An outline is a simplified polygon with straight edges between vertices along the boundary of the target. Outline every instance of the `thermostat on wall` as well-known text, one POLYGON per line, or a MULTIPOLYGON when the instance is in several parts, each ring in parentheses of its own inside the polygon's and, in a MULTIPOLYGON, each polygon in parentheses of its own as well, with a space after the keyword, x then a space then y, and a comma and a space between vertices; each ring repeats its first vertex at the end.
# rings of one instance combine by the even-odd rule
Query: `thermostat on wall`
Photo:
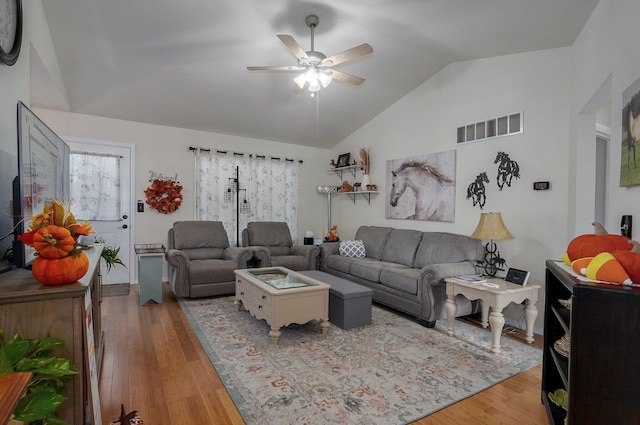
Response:
POLYGON ((533 189, 536 190, 549 190, 550 186, 550 183, 547 181, 541 181, 539 182, 534 182, 533 185, 533 189))

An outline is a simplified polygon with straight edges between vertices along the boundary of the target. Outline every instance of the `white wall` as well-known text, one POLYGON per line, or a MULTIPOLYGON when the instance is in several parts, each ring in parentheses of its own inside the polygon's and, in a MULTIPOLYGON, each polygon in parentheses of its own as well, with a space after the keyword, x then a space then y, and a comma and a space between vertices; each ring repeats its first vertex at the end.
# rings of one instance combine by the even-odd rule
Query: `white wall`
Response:
MULTIPOLYGON (((567 160, 568 154, 568 134, 570 49, 564 48, 451 64, 333 149, 334 157, 345 151, 355 155, 361 147, 370 147, 372 161, 371 172, 372 182, 379 184, 380 194, 367 206, 359 200, 356 206, 344 198, 334 203, 334 222, 338 225, 342 239, 352 238, 359 224, 365 223, 430 231, 442 231, 469 235, 475 230, 481 210, 466 198, 466 188, 480 172, 486 171, 491 181, 487 186, 487 202, 482 212, 501 212, 506 225, 514 236, 514 240, 497 242, 499 250, 510 266, 532 271, 530 282, 544 283, 545 259, 559 259, 566 245, 565 238, 569 197, 567 160), (385 161, 410 156, 453 150, 457 151, 455 223, 385 219, 385 204, 388 200, 385 185, 385 161), (456 146, 456 130, 458 126, 523 110, 524 133, 516 135, 456 146), (522 177, 500 191, 496 185, 497 166, 493 162, 498 151, 504 151, 520 165, 522 177), (532 191, 534 181, 551 181, 551 191, 532 191)), ((542 313, 537 322, 537 329, 542 329, 542 313)), ((517 310, 512 314, 515 321, 521 319, 517 310)))
POLYGON ((590 165, 594 163, 595 149, 592 140, 585 136, 592 129, 594 110, 598 104, 610 99, 611 105, 611 142, 609 147, 607 216, 605 226, 610 233, 619 233, 620 219, 623 214, 633 214, 636 224, 631 238, 638 240, 640 233, 640 186, 619 187, 621 150, 622 92, 640 77, 640 62, 638 52, 638 21, 640 14, 640 2, 633 0, 601 0, 573 47, 571 122, 570 157, 577 159, 573 165, 576 182, 575 220, 571 224, 572 235, 591 232, 592 208, 593 197, 590 190, 584 190, 585 185, 590 187, 594 178, 594 170, 590 165))
MULTIPOLYGON (((16 63, 12 66, 0 65, 0 238, 11 231, 13 226, 12 209, 12 180, 18 174, 17 163, 17 104, 19 100, 29 105, 31 54, 32 46, 42 46, 51 45, 51 39, 41 2, 37 1, 25 1, 22 5, 24 19, 21 52, 16 63)), ((4 254, 7 247, 11 244, 12 238, 10 237, 0 242, 0 254, 4 254)), ((49 58, 49 66, 52 70, 58 67, 55 59, 49 58)))
POLYGON ((165 215, 152 210, 147 206, 144 213, 136 213, 135 243, 166 243, 167 231, 176 220, 193 220, 195 216, 194 201, 194 154, 188 150, 190 146, 270 155, 301 159, 299 216, 298 229, 298 240, 302 241, 306 229, 320 235, 326 225, 326 210, 324 198, 316 194, 317 176, 326 170, 330 151, 269 141, 185 129, 126 121, 36 108, 34 112, 59 135, 134 144, 136 151, 135 199, 144 199, 144 191, 149 185, 149 170, 168 176, 178 175, 180 183, 183 187, 184 203, 175 213, 165 215))

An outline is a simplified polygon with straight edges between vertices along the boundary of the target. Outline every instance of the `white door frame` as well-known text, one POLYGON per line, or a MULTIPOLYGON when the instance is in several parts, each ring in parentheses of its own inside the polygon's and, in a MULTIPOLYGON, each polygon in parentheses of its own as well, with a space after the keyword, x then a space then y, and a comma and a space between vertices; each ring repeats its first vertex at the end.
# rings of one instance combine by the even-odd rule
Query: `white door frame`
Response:
POLYGON ((130 154, 129 185, 129 203, 130 207, 129 216, 129 240, 130 240, 128 269, 129 273, 129 281, 131 284, 136 283, 135 278, 135 271, 136 257, 134 248, 135 240, 135 219, 136 215, 134 211, 136 207, 135 194, 135 144, 110 141, 77 137, 64 137, 65 142, 72 142, 90 144, 98 146, 113 147, 128 149, 130 154))

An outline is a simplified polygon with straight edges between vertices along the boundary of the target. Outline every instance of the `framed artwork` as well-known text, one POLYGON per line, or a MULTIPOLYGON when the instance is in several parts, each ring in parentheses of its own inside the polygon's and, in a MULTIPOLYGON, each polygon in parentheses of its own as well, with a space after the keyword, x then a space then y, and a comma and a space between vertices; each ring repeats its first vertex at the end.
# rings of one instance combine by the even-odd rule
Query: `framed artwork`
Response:
POLYGON ((640 113, 640 77, 623 92, 622 101, 622 124, 620 178, 620 187, 626 187, 640 184, 640 158, 636 158, 640 155, 640 113))
POLYGON ((456 150, 448 151, 387 161, 385 174, 387 192, 385 210, 385 216, 389 219, 400 219, 453 222, 455 218, 455 186, 456 164, 456 150))
POLYGON ((350 153, 347 153, 339 155, 336 167, 342 167, 349 166, 350 157, 350 153))

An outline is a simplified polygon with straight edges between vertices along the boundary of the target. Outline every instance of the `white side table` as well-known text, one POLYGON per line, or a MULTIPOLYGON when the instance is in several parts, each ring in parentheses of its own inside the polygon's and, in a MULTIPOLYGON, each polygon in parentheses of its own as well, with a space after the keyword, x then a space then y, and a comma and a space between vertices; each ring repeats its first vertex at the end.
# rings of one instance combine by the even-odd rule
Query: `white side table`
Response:
POLYGON ((530 285, 524 286, 511 283, 499 278, 486 279, 489 285, 469 283, 452 278, 445 278, 446 286, 447 300, 445 304, 445 309, 447 316, 447 332, 450 336, 454 335, 454 324, 457 311, 456 295, 460 294, 471 300, 480 300, 482 312, 481 321, 483 327, 491 326, 492 338, 492 344, 491 351, 495 353, 501 353, 500 339, 505 320, 501 311, 511 302, 519 303, 526 302, 524 314, 526 327, 525 340, 529 343, 534 342, 533 331, 534 323, 538 313, 536 305, 540 285, 530 285), (490 287, 491 283, 498 287, 490 287), (491 313, 489 316, 489 307, 491 307, 491 313))

